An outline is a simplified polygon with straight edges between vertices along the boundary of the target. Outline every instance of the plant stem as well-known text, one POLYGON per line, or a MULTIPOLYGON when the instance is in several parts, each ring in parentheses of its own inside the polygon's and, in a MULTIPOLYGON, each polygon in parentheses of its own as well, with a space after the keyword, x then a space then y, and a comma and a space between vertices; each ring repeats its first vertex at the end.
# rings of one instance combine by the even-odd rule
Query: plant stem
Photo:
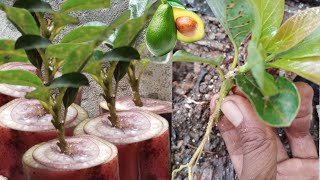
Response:
POLYGON ((140 79, 138 78, 136 78, 135 73, 136 73, 135 70, 136 62, 138 61, 135 61, 131 62, 128 69, 129 83, 131 87, 132 91, 132 100, 136 106, 142 107, 143 105, 140 94, 139 89, 140 79))
POLYGON ((55 127, 57 130, 58 140, 59 140, 57 144, 60 149, 61 153, 67 154, 70 155, 70 152, 69 147, 65 139, 65 123, 67 112, 67 107, 65 110, 64 116, 62 116, 62 104, 63 98, 67 90, 67 88, 61 88, 63 89, 59 89, 59 94, 57 97, 56 101, 53 106, 53 112, 54 110, 53 118, 52 122, 55 127))
MULTIPOLYGON (((234 52, 235 50, 234 55, 234 59, 232 65, 230 69, 230 71, 232 71, 237 67, 238 63, 239 50, 236 48, 234 48, 234 52)), ((236 47, 235 45, 234 47, 236 47)))
POLYGON ((213 114, 210 116, 207 128, 201 142, 196 151, 193 155, 189 163, 182 165, 177 169, 172 172, 172 180, 174 180, 175 177, 178 172, 185 168, 188 168, 188 178, 189 180, 193 180, 193 171, 194 167, 197 163, 199 158, 200 158, 202 152, 205 145, 209 140, 212 129, 216 121, 217 123, 220 118, 221 112, 221 105, 225 97, 226 97, 233 86, 233 79, 226 79, 223 83, 220 90, 219 95, 220 95, 215 107, 213 114))
POLYGON ((114 127, 121 128, 122 128, 119 118, 116 113, 116 109, 115 105, 116 101, 116 97, 113 92, 112 85, 112 81, 114 72, 117 66, 118 62, 111 62, 110 67, 110 69, 109 69, 106 77, 102 77, 104 78, 103 83, 105 88, 104 89, 105 97, 104 97, 107 103, 109 109, 109 113, 110 113, 109 119, 114 127))

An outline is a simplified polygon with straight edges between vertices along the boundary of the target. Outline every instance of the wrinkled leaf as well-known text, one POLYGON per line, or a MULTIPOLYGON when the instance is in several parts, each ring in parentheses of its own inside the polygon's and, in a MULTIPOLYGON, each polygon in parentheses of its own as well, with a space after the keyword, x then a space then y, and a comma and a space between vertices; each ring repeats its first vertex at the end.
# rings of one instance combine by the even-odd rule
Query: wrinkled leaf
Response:
POLYGON ((137 36, 145 26, 147 20, 147 16, 143 16, 135 19, 132 19, 127 22, 121 26, 117 33, 117 35, 114 42, 114 48, 119 47, 125 46, 129 46, 135 39, 137 36))
POLYGON ((257 83, 260 90, 265 97, 272 96, 278 93, 278 90, 276 85, 272 76, 265 72, 264 59, 265 55, 263 53, 263 49, 261 45, 259 46, 253 41, 251 41, 248 46, 248 59, 247 66, 253 67, 251 69, 253 76, 257 83))
POLYGON ((61 76, 53 80, 50 86, 52 88, 78 88, 81 86, 88 86, 89 84, 89 82, 85 75, 75 72, 71 72, 73 73, 64 74, 61 76))
POLYGON ((128 68, 130 64, 130 62, 118 62, 118 63, 114 72, 114 77, 117 82, 118 82, 125 76, 128 71, 128 68))
POLYGON ((108 26, 104 25, 100 25, 102 26, 82 26, 73 30, 64 36, 61 42, 62 43, 78 43, 90 41, 96 40, 100 35, 106 28, 108 26))
POLYGON ((95 47, 94 44, 83 44, 83 45, 76 49, 71 52, 70 53, 66 60, 66 61, 63 67, 63 73, 66 74, 73 72, 77 72, 81 70, 85 64, 87 59, 90 58, 92 52, 95 47))
POLYGON ((185 7, 181 0, 166 0, 167 4, 168 4, 175 7, 181 8, 185 8, 185 7))
POLYGON ((240 47, 241 43, 245 40, 253 25, 253 14, 251 6, 248 0, 207 0, 207 2, 213 12, 218 19, 219 21, 226 31, 231 41, 237 49, 240 47))
POLYGON ((64 25, 73 24, 79 24, 79 22, 78 18, 67 15, 69 14, 61 13, 54 13, 53 18, 54 22, 54 26, 56 29, 59 28, 66 26, 64 25))
POLYGON ((41 0, 18 0, 14 3, 13 7, 22 8, 26 9, 31 12, 51 12, 53 11, 49 3, 45 2, 41 0))
POLYGON ((49 87, 40 87, 33 91, 26 94, 25 98, 30 99, 35 99, 45 102, 50 102, 51 90, 51 88, 49 87))
POLYGON ((147 9, 149 7, 157 1, 158 0, 130 0, 129 3, 129 8, 131 11, 131 18, 137 18, 143 15, 147 9))
POLYGON ((272 37, 275 35, 281 24, 283 18, 284 12, 284 7, 285 3, 284 0, 251 0, 254 6, 253 5, 255 12, 255 23, 256 29, 254 29, 253 36, 257 34, 258 38, 265 48, 267 46, 270 39, 272 37))
POLYGON ((78 94, 78 92, 79 88, 68 88, 63 98, 63 103, 65 108, 68 108, 75 100, 78 94))
POLYGON ((8 70, 6 71, 0 71, 0 83, 3 84, 17 85, 26 86, 36 87, 41 87, 43 84, 40 78, 34 74, 28 71, 20 70, 8 70))
POLYGON ((269 64, 268 65, 272 67, 282 69, 293 72, 319 85, 320 85, 320 56, 316 57, 311 57, 299 59, 285 59, 279 60, 269 64))
POLYGON ((29 12, 25 9, 18 8, 7 6, 5 6, 4 10, 6 13, 8 20, 23 34, 28 34, 39 35, 40 33, 40 31, 38 27, 36 22, 30 12, 29 12))
POLYGON ((223 56, 218 56, 214 58, 208 58, 197 56, 191 53, 187 52, 183 50, 178 50, 173 56, 172 62, 193 62, 209 64, 213 65, 218 66, 221 64, 224 59, 223 56))
POLYGON ((278 53, 283 52, 291 48, 300 42, 306 37, 312 33, 319 25, 320 27, 320 7, 313 7, 315 8, 310 8, 300 12, 296 14, 287 20, 280 28, 276 35, 271 39, 267 48, 267 51, 274 54, 278 53))
POLYGON ((20 37, 16 40, 15 49, 22 49, 29 50, 36 49, 45 48, 51 44, 51 42, 47 39, 37 35, 24 35, 20 37))
POLYGON ((88 63, 84 68, 82 71, 83 72, 90 74, 92 76, 99 77, 101 72, 102 68, 103 61, 101 61, 104 55, 104 53, 103 52, 99 50, 95 50, 91 58, 88 63))
POLYGON ((87 46, 85 45, 87 44, 73 43, 62 43, 60 44, 54 44, 47 47, 46 52, 46 57, 50 58, 54 58, 65 59, 69 57, 70 53, 71 53, 82 46, 83 45, 87 46))
POLYGON ((16 50, 14 49, 15 41, 11 40, 0 40, 0 64, 6 63, 9 62, 27 62, 29 61, 27 56, 24 50, 16 50))
POLYGON ((279 93, 273 96, 266 98, 261 93, 257 87, 257 84, 252 76, 246 75, 237 75, 236 78, 236 82, 238 86, 250 101, 261 120, 267 124, 274 127, 289 127, 296 116, 298 112, 300 101, 299 95, 297 89, 294 84, 290 81, 282 77, 278 77, 275 82, 279 90, 279 93))
POLYGON ((320 27, 318 27, 317 30, 316 30, 302 41, 295 46, 284 52, 277 55, 275 56, 279 58, 292 59, 302 58, 316 56, 320 56, 320 27))
POLYGON ((140 56, 139 52, 135 49, 131 47, 125 46, 126 47, 121 47, 113 49, 105 54, 103 58, 105 60, 110 62, 111 61, 121 61, 128 62, 132 60, 140 60, 140 56))
POLYGON ((61 9, 62 12, 69 12, 81 10, 91 10, 103 8, 109 8, 110 6, 110 0, 74 0, 68 0, 62 4, 61 9))

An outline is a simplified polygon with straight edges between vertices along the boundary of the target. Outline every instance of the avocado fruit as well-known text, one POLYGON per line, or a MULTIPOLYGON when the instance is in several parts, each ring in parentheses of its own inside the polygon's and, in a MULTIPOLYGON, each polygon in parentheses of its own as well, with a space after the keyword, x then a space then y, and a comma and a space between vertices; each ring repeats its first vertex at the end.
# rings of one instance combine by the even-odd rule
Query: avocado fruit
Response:
POLYGON ((177 31, 177 39, 183 42, 192 43, 190 42, 195 42, 201 40, 204 36, 205 35, 204 26, 202 19, 195 13, 191 11, 185 9, 179 8, 174 7, 173 9, 175 22, 176 23, 177 31))
POLYGON ((173 10, 171 6, 167 4, 163 4, 158 7, 147 29, 146 34, 146 44, 149 50, 153 55, 158 56, 162 56, 168 53, 175 47, 177 39, 177 32, 176 25, 174 19, 173 10))

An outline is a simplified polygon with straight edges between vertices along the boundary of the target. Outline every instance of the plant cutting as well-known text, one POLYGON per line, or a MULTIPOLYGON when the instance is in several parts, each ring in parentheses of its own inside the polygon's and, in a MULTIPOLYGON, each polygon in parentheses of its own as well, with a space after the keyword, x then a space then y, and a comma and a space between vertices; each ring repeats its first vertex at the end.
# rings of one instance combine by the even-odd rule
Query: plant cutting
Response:
MULTIPOLYGON (((97 1, 93 4, 86 1, 69 0, 63 3, 59 11, 53 11, 50 5, 40 0, 35 1, 16 1, 13 7, 0 4, 0 9, 6 13, 8 18, 22 34, 14 44, 14 48, 10 47, 0 53, 11 55, 9 61, 29 61, 41 72, 39 77, 32 73, 22 70, 6 70, 0 72, 0 83, 14 85, 34 87, 35 90, 26 94, 25 99, 17 99, 1 107, 0 113, 1 119, 1 154, 6 155, 5 164, 0 165, 0 173, 12 179, 22 179, 21 156, 28 148, 34 145, 23 157, 24 172, 27 179, 53 179, 57 178, 66 179, 73 177, 78 179, 105 178, 118 179, 117 150, 113 145, 97 138, 87 136, 71 137, 65 137, 72 135, 72 130, 74 126, 87 117, 87 113, 79 106, 72 104, 80 87, 88 85, 88 80, 82 73, 88 62, 94 61, 98 53, 94 50, 107 38, 114 33, 115 29, 130 17, 130 12, 125 12, 107 26, 103 25, 98 26, 94 23, 79 27, 95 31, 87 40, 82 34, 71 32, 64 36, 62 43, 52 44, 53 40, 67 24, 79 24, 78 19, 67 14, 74 11, 106 8, 110 5, 109 1, 97 1), (36 145, 35 144, 53 139, 57 135, 59 139, 36 145), (53 24, 45 20, 47 16, 53 17, 53 24), (62 69, 62 74, 59 78, 56 75, 59 69, 62 69), (22 52, 24 59, 18 57, 22 52)), ((9 58, 1 59, 1 62, 7 62, 9 58)), ((0 46, 7 46, 6 42, 0 46)), ((88 65, 96 64, 94 62, 88 65)))
POLYGON ((320 64, 318 48, 319 34, 319 30, 320 26, 319 21, 319 7, 311 8, 298 13, 290 18, 282 24, 284 9, 284 1, 255 1, 251 0, 237 1, 207 0, 207 1, 213 12, 226 32, 234 47, 234 58, 233 62, 227 71, 223 71, 220 66, 223 60, 221 56, 210 58, 199 57, 183 50, 177 51, 173 56, 173 61, 194 62, 209 64, 215 67, 223 81, 215 108, 209 120, 207 128, 202 140, 199 145, 194 154, 187 164, 182 165, 177 169, 172 172, 172 180, 178 172, 185 168, 188 170, 188 179, 193 179, 194 166, 196 165, 205 145, 210 137, 211 130, 215 123, 220 120, 221 112, 221 104, 234 86, 237 86, 249 100, 257 115, 262 122, 272 127, 289 127, 296 116, 300 105, 300 98, 296 86, 289 80, 283 77, 274 76, 268 72, 274 68, 293 72, 317 84, 320 83, 318 68, 320 64), (244 48, 245 63, 239 62, 239 49, 242 44, 244 48))
POLYGON ((167 102, 156 101, 151 99, 141 99, 139 92, 139 86, 142 74, 149 63, 155 61, 162 61, 167 58, 168 54, 174 48, 177 38, 177 31, 175 27, 175 22, 171 5, 154 1, 130 1, 129 6, 131 10, 131 19, 117 30, 114 40, 108 42, 108 46, 112 49, 105 58, 113 59, 109 64, 109 69, 98 72, 88 72, 104 90, 103 96, 106 102, 101 105, 106 109, 108 109, 108 113, 96 118, 86 120, 77 127, 74 133, 79 135, 86 134, 95 135, 113 143, 118 147, 119 153, 120 179, 168 179, 170 168, 169 131, 167 122, 159 116, 140 109, 146 109, 161 114, 171 112, 171 109, 167 102), (132 101, 128 103, 129 98, 123 98, 117 99, 118 82, 124 77, 127 72, 132 90, 132 101), (145 41, 139 43, 136 38, 145 27, 146 21, 152 17, 151 22, 146 31, 145 41), (136 78, 136 69, 139 61, 142 69, 136 78), (165 51, 161 52, 166 41, 170 41, 170 48, 165 48, 165 51), (146 52, 144 43, 146 43, 149 50, 156 56, 151 56, 146 52), (157 40, 161 42, 163 47, 158 46, 154 42, 157 40), (170 32, 164 31, 170 26, 170 32), (155 37, 157 36, 165 37, 165 39, 155 37), (115 85, 111 86, 114 78, 115 85), (125 35, 126 39, 122 39, 125 35), (154 45, 158 47, 151 47, 154 45), (138 50, 134 49, 135 46, 138 50))

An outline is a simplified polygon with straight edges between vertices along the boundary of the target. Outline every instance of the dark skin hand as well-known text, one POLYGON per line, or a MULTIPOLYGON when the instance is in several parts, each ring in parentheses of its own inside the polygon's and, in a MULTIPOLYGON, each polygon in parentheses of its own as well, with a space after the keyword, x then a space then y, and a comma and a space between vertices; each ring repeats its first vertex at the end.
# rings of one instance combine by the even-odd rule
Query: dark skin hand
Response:
MULTIPOLYGON (((236 88, 233 95, 230 95, 224 99, 221 109, 224 115, 217 125, 225 142, 231 159, 237 175, 242 180, 262 180, 267 179, 288 180, 317 180, 319 177, 319 162, 318 155, 315 144, 309 130, 312 117, 312 105, 313 91, 311 87, 305 83, 299 82, 295 84, 300 94, 301 102, 298 114, 290 127, 284 129, 289 142, 293 157, 290 159, 274 128, 270 127, 259 120, 253 108, 240 90, 236 88)), ((213 110, 218 97, 216 94, 211 101, 211 109, 213 110)))

